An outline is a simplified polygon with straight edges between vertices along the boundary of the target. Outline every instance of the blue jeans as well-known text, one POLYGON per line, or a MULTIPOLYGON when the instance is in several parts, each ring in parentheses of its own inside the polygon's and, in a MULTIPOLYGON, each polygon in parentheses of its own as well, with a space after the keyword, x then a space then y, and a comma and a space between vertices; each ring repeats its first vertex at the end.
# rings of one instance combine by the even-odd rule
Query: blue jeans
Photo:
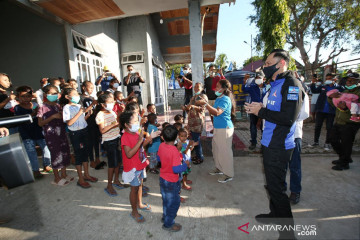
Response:
POLYGON ((290 163, 289 161, 290 177, 290 191, 294 193, 300 193, 302 189, 301 186, 301 155, 300 157, 301 152, 302 140, 301 138, 296 138, 295 141, 295 147, 292 156, 290 163))
POLYGON ((30 139, 24 139, 23 142, 31 164, 33 172, 34 171, 39 171, 39 165, 36 148, 35 148, 37 143, 41 148, 42 150, 43 167, 50 166, 50 152, 46 144, 45 139, 40 139, 36 140, 30 139))
POLYGON ((172 227, 175 222, 175 220, 180 204, 180 190, 181 186, 180 181, 176 182, 171 182, 167 181, 160 177, 160 189, 162 197, 163 203, 163 213, 164 227, 168 228, 172 227))
POLYGON ((201 133, 199 133, 191 132, 192 141, 200 143, 198 145, 194 147, 196 154, 196 155, 199 159, 203 160, 204 158, 202 150, 201 142, 200 137, 201 137, 201 133))

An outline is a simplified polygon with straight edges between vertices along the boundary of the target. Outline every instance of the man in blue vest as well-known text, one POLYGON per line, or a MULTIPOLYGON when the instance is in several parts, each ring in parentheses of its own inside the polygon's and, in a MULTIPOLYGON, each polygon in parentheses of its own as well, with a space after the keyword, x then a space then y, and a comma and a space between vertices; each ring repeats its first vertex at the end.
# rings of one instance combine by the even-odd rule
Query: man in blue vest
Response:
POLYGON ((272 223, 283 226, 279 231, 280 235, 279 239, 295 239, 294 232, 289 226, 293 227, 294 223, 289 199, 286 193, 285 181, 286 179, 286 170, 295 146, 294 137, 296 122, 305 97, 305 92, 301 84, 292 71, 287 71, 289 65, 290 57, 287 51, 280 49, 274 49, 266 59, 263 70, 265 77, 271 81, 271 87, 265 108, 262 103, 256 103, 246 104, 245 110, 249 113, 254 114, 265 120, 264 130, 261 142, 263 150, 263 160, 267 189, 270 199, 270 214, 258 214, 255 218, 258 222, 267 224, 272 223))
POLYGON ((109 70, 107 66, 104 66, 103 70, 103 74, 98 77, 95 83, 96 86, 101 85, 101 91, 105 91, 109 88, 110 82, 112 79, 116 79, 117 80, 116 76, 112 73, 109 70))
MULTIPOLYGON (((257 73, 256 77, 253 81, 249 81, 249 75, 245 75, 244 80, 244 85, 245 83, 244 89, 243 87, 244 92, 249 93, 251 98, 251 102, 262 102, 266 92, 266 90, 264 82, 264 77, 262 72, 258 72, 260 73, 257 73)), ((251 145, 249 146, 249 150, 253 150, 256 148, 257 142, 257 124, 259 119, 258 116, 254 115, 255 114, 250 114, 250 127, 251 141, 251 145)))

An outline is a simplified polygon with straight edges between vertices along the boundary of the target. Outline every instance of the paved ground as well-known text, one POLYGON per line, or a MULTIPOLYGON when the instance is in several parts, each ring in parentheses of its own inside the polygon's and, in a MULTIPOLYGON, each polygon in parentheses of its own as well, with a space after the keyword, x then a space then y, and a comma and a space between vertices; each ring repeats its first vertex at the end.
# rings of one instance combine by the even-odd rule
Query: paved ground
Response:
MULTIPOLYGON (((212 158, 207 157, 201 166, 193 166, 193 170, 189 178, 194 181, 192 192, 182 192, 182 196, 187 197, 187 203, 181 205, 176 221, 183 225, 183 230, 178 233, 169 233, 162 230, 160 221, 162 212, 162 203, 159 191, 158 176, 150 175, 146 184, 151 190, 150 196, 143 200, 153 207, 152 212, 143 213, 147 221, 142 225, 137 224, 129 217, 130 207, 128 199, 129 189, 118 191, 119 196, 114 198, 108 197, 103 190, 106 185, 106 170, 91 170, 92 174, 101 180, 90 189, 80 189, 73 181, 69 186, 61 187, 51 185, 52 175, 48 175, 44 178, 34 183, 11 190, 0 189, 0 215, 11 215, 13 219, 10 223, 0 225, 0 239, 44 239, 48 240, 71 239, 276 239, 278 235, 276 231, 256 231, 252 228, 257 225, 253 217, 257 214, 268 212, 268 201, 266 193, 263 187, 264 181, 260 155, 235 158, 235 168, 236 176, 233 181, 225 184, 216 183, 217 176, 208 176, 207 172, 213 167, 212 158), (248 235, 237 228, 249 222, 248 235)), ((316 237, 304 237, 298 236, 298 239, 360 239, 360 175, 360 157, 355 158, 350 170, 342 172, 337 172, 330 170, 330 160, 336 157, 332 155, 319 157, 312 157, 308 155, 303 158, 303 190, 300 203, 293 207, 294 216, 296 224, 316 225, 316 237)), ((77 176, 73 166, 68 170, 72 176, 77 176)))

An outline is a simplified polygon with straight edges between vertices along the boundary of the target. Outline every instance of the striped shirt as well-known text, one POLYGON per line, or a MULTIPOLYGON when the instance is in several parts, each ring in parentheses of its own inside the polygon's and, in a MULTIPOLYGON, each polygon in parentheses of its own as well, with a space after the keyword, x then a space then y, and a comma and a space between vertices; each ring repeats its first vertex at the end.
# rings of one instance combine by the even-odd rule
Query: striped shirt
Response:
MULTIPOLYGON (((112 111, 108 112, 100 111, 97 115, 95 120, 98 125, 102 123, 104 123, 104 127, 108 126, 116 122, 117 121, 117 117, 115 113, 112 111)), ((119 127, 116 127, 111 129, 105 133, 102 134, 102 142, 113 140, 119 137, 120 137, 120 131, 119 127)))
MULTIPOLYGON (((81 107, 81 105, 80 104, 72 105, 68 104, 64 106, 63 111, 63 120, 65 123, 73 118, 79 111, 81 107)), ((69 126, 68 127, 69 130, 72 131, 77 131, 83 129, 87 127, 87 123, 85 119, 85 115, 84 113, 80 115, 80 116, 76 121, 76 122, 69 126)))

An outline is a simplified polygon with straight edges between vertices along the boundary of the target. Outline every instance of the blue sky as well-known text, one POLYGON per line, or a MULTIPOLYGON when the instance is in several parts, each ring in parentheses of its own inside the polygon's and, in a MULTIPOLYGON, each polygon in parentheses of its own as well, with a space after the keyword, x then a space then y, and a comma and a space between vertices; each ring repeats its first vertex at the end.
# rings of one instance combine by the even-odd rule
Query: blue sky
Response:
MULTIPOLYGON (((255 37, 257 33, 257 28, 254 24, 250 24, 249 16, 256 12, 251 4, 252 0, 237 0, 235 5, 232 3, 230 7, 229 4, 222 4, 220 8, 217 38, 217 50, 216 54, 224 53, 228 56, 228 60, 236 61, 238 67, 242 65, 244 61, 251 56, 251 49, 250 45, 245 44, 244 41, 250 42, 251 34, 255 37)), ((351 55, 350 51, 343 53, 339 56, 339 62, 353 59, 360 58, 360 55, 351 55)), ((301 60, 299 52, 296 50, 290 54, 298 61, 303 64, 301 60)), ((331 49, 321 51, 323 56, 327 56, 331 49)), ((255 49, 252 55, 256 55, 255 49)), ((360 61, 350 63, 360 63, 360 61)))

